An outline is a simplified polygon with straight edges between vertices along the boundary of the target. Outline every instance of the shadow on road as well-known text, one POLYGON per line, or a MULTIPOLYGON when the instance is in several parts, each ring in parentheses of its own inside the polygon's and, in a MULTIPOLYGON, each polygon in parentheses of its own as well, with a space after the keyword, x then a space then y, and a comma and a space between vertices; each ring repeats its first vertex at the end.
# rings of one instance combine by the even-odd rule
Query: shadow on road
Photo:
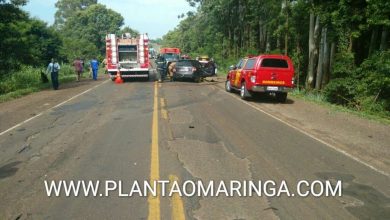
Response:
POLYGON ((1 167, 0 168, 0 179, 1 179, 12 176, 17 172, 19 168, 15 167, 22 162, 18 161, 15 161, 7 164, 1 167))

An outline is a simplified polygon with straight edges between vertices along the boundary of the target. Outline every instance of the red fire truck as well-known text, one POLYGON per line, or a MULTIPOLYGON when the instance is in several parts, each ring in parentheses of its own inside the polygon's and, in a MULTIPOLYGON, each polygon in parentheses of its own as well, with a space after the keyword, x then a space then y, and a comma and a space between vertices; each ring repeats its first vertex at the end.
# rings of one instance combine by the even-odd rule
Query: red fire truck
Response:
POLYGON ((132 36, 128 33, 126 33, 119 37, 114 34, 108 34, 106 37, 106 57, 107 63, 106 67, 111 79, 115 80, 118 70, 122 78, 149 78, 150 65, 149 60, 149 51, 148 46, 149 40, 147 34, 142 34, 136 37, 132 36))

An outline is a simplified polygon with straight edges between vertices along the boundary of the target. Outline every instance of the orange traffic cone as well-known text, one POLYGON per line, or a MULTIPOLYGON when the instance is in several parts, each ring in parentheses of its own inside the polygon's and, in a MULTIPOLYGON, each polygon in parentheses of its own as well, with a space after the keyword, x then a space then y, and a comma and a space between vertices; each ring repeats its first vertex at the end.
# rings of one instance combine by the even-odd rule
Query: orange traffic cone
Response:
POLYGON ((118 84, 122 84, 123 83, 123 79, 121 77, 120 72, 118 69, 116 76, 115 83, 118 84))

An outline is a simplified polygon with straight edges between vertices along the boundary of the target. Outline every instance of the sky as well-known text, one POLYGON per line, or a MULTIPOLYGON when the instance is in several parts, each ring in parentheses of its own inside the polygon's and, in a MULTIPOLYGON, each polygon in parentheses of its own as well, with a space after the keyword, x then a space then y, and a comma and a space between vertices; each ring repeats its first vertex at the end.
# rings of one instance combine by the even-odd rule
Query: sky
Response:
MULTIPOLYGON (((172 30, 179 24, 180 20, 176 16, 189 11, 195 11, 195 8, 190 7, 186 0, 98 0, 98 3, 105 5, 109 8, 121 14, 124 18, 125 25, 137 30, 141 33, 147 33, 151 39, 159 38, 166 34, 168 31, 172 30)), ((29 12, 32 17, 36 17, 46 22, 50 25, 54 23, 54 15, 56 10, 55 5, 56 0, 29 0, 28 4, 22 8, 29 12)))

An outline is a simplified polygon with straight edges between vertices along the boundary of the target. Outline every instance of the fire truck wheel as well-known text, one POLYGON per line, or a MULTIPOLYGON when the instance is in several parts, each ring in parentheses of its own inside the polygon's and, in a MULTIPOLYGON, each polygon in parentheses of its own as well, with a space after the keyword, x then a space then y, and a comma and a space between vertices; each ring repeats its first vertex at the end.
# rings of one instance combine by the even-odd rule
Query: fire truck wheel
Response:
POLYGON ((242 82, 240 93, 240 95, 241 99, 246 100, 250 98, 251 96, 250 92, 248 91, 246 87, 246 83, 244 82, 242 82))
POLYGON ((276 93, 276 98, 278 102, 285 103, 287 99, 287 93, 285 92, 279 92, 281 93, 276 93))
POLYGON ((228 92, 232 92, 231 84, 229 79, 228 79, 225 84, 225 90, 228 92))

